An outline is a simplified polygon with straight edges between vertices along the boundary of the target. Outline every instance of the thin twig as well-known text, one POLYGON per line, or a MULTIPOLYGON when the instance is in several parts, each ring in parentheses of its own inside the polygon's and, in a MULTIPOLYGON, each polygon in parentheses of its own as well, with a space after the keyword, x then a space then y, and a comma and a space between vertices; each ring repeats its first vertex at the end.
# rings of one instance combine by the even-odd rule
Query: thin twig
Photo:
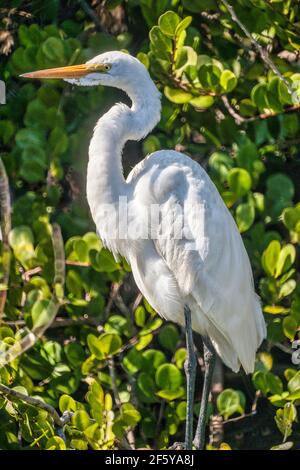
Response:
POLYGON ((104 312, 104 319, 106 319, 109 314, 113 304, 114 303, 116 298, 123 283, 118 283, 116 282, 112 284, 111 289, 110 295, 106 306, 104 312))
POLYGON ((287 114, 298 111, 300 110, 300 104, 295 105, 285 108, 282 112, 276 113, 269 113, 271 112, 257 114, 253 116, 247 118, 240 115, 231 105, 227 97, 228 96, 223 95, 222 94, 221 99, 224 105, 229 113, 235 120, 238 125, 240 125, 244 123, 248 123, 253 122, 259 120, 264 120, 279 116, 285 114, 287 114))
POLYGON ((108 359, 108 365, 110 377, 111 378, 112 388, 113 393, 115 402, 118 408, 120 408, 121 404, 121 402, 117 386, 116 376, 115 365, 113 357, 112 357, 108 359))
POLYGON ((231 4, 228 3, 227 0, 220 0, 225 6, 229 13, 232 19, 240 28, 248 38, 252 44, 259 54, 262 60, 268 67, 268 68, 272 70, 274 74, 278 76, 281 81, 285 84, 289 93, 293 98, 294 92, 290 86, 288 82, 270 58, 267 51, 256 41, 252 35, 245 26, 238 18, 234 9, 231 4))
POLYGON ((83 262, 70 260, 66 260, 66 265, 74 266, 85 267, 90 267, 91 265, 91 263, 87 262, 83 262))
POLYGON ((276 347, 285 353, 288 354, 292 355, 293 352, 292 349, 280 343, 274 343, 275 348, 276 347))
POLYGON ((234 422, 237 422, 246 418, 255 416, 257 412, 258 411, 254 410, 249 413, 245 414, 243 414, 240 416, 228 419, 224 421, 223 420, 223 425, 234 422))
POLYGON ((1 286, 0 293, 0 323, 2 320, 4 311, 4 307, 6 302, 10 268, 10 255, 11 257, 9 242, 9 235, 11 228, 11 204, 10 197, 9 184, 5 168, 0 157, 0 199, 1 223, 2 245, 2 265, 3 273, 2 278, 0 281, 1 286))
POLYGON ((98 17, 94 11, 88 4, 85 0, 78 0, 78 2, 80 5, 82 9, 91 19, 94 23, 96 27, 97 30, 100 31, 102 30, 101 25, 101 24, 98 17))
MULTIPOLYGON (((56 317, 52 324, 47 328, 51 329, 67 327, 78 326, 86 324, 86 325, 90 325, 97 326, 98 331, 102 331, 103 329, 99 323, 99 319, 95 317, 85 316, 74 319, 70 318, 56 317)), ((16 320, 14 321, 5 321, 4 324, 11 327, 22 327, 26 326, 25 320, 16 320)))
POLYGON ((25 282, 29 282, 32 275, 38 274, 42 272, 42 268, 38 266, 22 273, 22 278, 25 282))
POLYGON ((132 308, 133 313, 140 304, 143 298, 142 294, 140 293, 139 292, 133 303, 132 308))
POLYGON ((115 297, 114 302, 115 304, 121 312, 122 313, 128 318, 130 318, 131 314, 131 312, 130 310, 125 303, 122 297, 118 292, 117 295, 115 297))
POLYGON ((229 113, 235 120, 238 125, 243 124, 241 123, 247 122, 247 119, 238 114, 231 105, 226 95, 222 95, 221 98, 222 101, 225 107, 229 113))
POLYGON ((18 400, 25 402, 30 405, 46 410, 50 414, 54 421, 57 426, 61 427, 65 425, 69 420, 71 416, 67 416, 60 417, 55 409, 55 408, 39 399, 32 397, 26 395, 16 390, 10 388, 0 383, 0 393, 1 393, 13 401, 18 400))

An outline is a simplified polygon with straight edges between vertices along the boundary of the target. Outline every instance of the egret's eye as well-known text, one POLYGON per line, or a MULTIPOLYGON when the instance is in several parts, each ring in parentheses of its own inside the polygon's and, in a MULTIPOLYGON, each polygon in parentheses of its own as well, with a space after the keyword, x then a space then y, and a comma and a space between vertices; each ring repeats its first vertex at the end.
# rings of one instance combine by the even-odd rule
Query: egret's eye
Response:
POLYGON ((95 63, 93 64, 89 64, 88 67, 91 72, 106 72, 110 70, 111 69, 111 65, 107 63, 105 64, 99 64, 95 63))

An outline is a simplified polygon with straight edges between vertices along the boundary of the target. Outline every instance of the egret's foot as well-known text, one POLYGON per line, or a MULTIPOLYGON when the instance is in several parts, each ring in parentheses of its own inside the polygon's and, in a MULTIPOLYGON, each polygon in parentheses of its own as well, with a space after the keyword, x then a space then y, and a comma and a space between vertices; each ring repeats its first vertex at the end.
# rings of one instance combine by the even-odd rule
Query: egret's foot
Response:
POLYGON ((176 442, 167 450, 186 450, 186 444, 183 442, 176 442))

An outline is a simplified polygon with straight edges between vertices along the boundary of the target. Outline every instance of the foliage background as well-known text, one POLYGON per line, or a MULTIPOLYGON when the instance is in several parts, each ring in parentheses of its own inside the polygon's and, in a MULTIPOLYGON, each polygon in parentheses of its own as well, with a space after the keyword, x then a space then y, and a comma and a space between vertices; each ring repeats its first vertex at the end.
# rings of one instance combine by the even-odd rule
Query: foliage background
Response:
MULTIPOLYGON (((136 56, 148 67, 162 94, 162 121, 144 142, 127 144, 124 157, 125 173, 144 155, 161 148, 174 148, 186 152, 206 168, 233 214, 242 233, 253 267, 256 288, 262 299, 269 335, 257 357, 256 370, 252 378, 233 374, 219 363, 215 374, 209 433, 207 437, 208 448, 270 449, 284 442, 283 448, 300 448, 300 433, 297 421, 300 399, 300 370, 295 341, 299 336, 300 315, 299 258, 300 226, 300 188, 298 91, 300 87, 299 38, 300 29, 299 2, 292 0, 235 0, 230 3, 213 0, 103 0, 83 1, 1 0, 0 5, 0 77, 7 85, 7 104, 0 106, 0 154, 8 176, 12 208, 10 229, 10 208, 4 169, 0 168, 2 248, 1 276, 0 449, 93 449, 147 447, 162 449, 183 438, 185 412, 184 335, 176 325, 164 323, 138 293, 126 263, 117 264, 96 237, 85 198, 85 179, 88 143, 95 122, 116 100, 129 100, 116 90, 75 88, 57 81, 31 82, 18 78, 19 74, 37 69, 80 63, 106 50, 125 49, 136 56), (38 407, 26 403, 23 395, 39 398, 38 407), (28 333, 32 328, 41 339, 27 343, 28 333), (240 29, 231 7, 246 30, 240 29), (61 228, 64 244, 62 251, 60 233, 61 228), (52 407, 43 410, 43 402, 52 407)), ((196 397, 195 420, 199 409, 202 375, 199 367, 196 397)))

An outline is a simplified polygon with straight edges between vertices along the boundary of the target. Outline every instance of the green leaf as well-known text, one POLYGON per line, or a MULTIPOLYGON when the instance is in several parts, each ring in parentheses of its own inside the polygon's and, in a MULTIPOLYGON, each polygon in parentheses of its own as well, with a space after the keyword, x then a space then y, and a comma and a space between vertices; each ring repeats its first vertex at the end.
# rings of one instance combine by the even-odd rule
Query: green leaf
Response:
POLYGON ((123 363, 126 368, 129 372, 133 374, 142 369, 144 364, 143 357, 135 348, 131 348, 128 352, 124 357, 123 359, 123 363))
POLYGON ((168 350, 172 352, 175 351, 177 343, 178 343, 180 337, 179 334, 178 330, 176 326, 171 324, 168 324, 161 330, 158 336, 158 340, 161 345, 168 350))
POLYGON ((167 85, 164 89, 165 96, 172 102, 178 104, 183 104, 189 102, 192 98, 193 97, 191 93, 186 92, 180 89, 172 88, 168 86, 167 85))
POLYGON ((279 277, 281 274, 285 272, 291 267, 295 260, 296 256, 296 251, 294 246, 290 244, 286 244, 281 250, 276 264, 275 278, 279 277))
POLYGON ((292 340, 294 339, 297 329, 297 322, 292 316, 288 316, 284 318, 282 324, 283 331, 286 337, 292 340))
POLYGON ((296 409, 294 405, 290 403, 286 403, 283 409, 280 409, 276 411, 276 413, 275 420, 279 430, 284 435, 284 439, 291 435, 292 431, 292 425, 294 421, 295 421, 297 417, 297 413, 296 409))
POLYGON ((237 83, 237 79, 235 75, 232 71, 228 70, 224 70, 221 74, 220 79, 220 84, 226 93, 228 93, 230 92, 236 87, 237 83))
POLYGON ((242 203, 244 204, 239 204, 236 211, 236 221, 240 232, 242 233, 248 230, 252 225, 255 219, 255 209, 253 203, 242 203))
POLYGON ((145 325, 146 317, 146 312, 144 307, 142 306, 138 306, 134 312, 135 322, 137 326, 142 327, 145 325))
POLYGON ((187 353, 186 348, 180 348, 176 350, 174 357, 176 365, 179 369, 182 369, 186 360, 187 356, 187 353))
POLYGON ((76 403, 74 399, 68 395, 65 394, 61 396, 59 400, 59 408, 61 412, 62 413, 64 413, 66 411, 75 412, 77 408, 76 403))
POLYGON ((245 117, 252 117, 256 112, 256 107, 254 103, 249 99, 245 98, 247 99, 242 99, 239 103, 239 110, 241 115, 245 117))
POLYGON ((87 243, 82 239, 81 239, 74 241, 74 250, 77 256, 77 260, 81 262, 88 262, 89 260, 89 252, 87 243))
POLYGON ((280 288, 279 293, 279 299, 281 299, 287 296, 288 296, 295 290, 296 286, 296 281, 292 279, 289 279, 288 281, 283 284, 280 288))
POLYGON ((79 370, 74 370, 71 372, 67 372, 63 373, 57 377, 53 378, 51 382, 51 386, 55 392, 55 393, 70 394, 68 395, 75 393, 79 386, 81 375, 79 370))
POLYGON ((54 318, 53 316, 54 314, 52 306, 50 301, 46 299, 41 299, 43 300, 39 300, 33 305, 32 310, 32 316, 33 324, 34 328, 44 327, 54 318))
POLYGON ((43 131, 40 130, 23 128, 18 131, 15 137, 16 142, 17 144, 22 150, 29 147, 30 148, 43 147, 46 143, 45 135, 43 131))
POLYGON ((157 402, 156 394, 157 390, 154 381, 151 376, 145 372, 143 372, 138 375, 137 382, 137 394, 139 398, 142 402, 150 404, 153 403, 157 402))
POLYGON ((126 403, 121 406, 121 407, 120 411, 122 419, 123 419, 127 426, 131 427, 131 428, 135 426, 141 419, 141 415, 140 414, 131 403, 126 403))
POLYGON ((149 373, 154 374, 157 368, 162 364, 168 362, 164 353, 158 350, 153 349, 149 349, 142 353, 143 361, 143 370, 147 371, 149 373))
POLYGON ((162 364, 157 370, 155 375, 155 379, 157 386, 164 390, 175 392, 180 386, 182 382, 182 376, 180 370, 173 364, 162 364))
POLYGON ((273 394, 277 394, 280 395, 283 391, 283 386, 282 382, 280 378, 274 374, 270 372, 268 372, 265 374, 266 384, 269 392, 273 394))
POLYGON ((112 254, 109 250, 102 248, 101 251, 96 253, 95 258, 93 254, 96 252, 92 251, 90 252, 90 256, 93 268, 97 271, 100 272, 104 272, 108 273, 113 272, 117 270, 119 270, 119 266, 114 259, 112 254))
POLYGON ((85 353, 83 348, 80 344, 76 343, 69 343, 64 347, 64 351, 70 365, 75 368, 80 367, 81 363, 85 360, 85 353))
POLYGON ((49 65, 55 64, 60 65, 64 65, 65 63, 65 53, 64 44, 62 40, 58 38, 54 37, 49 37, 47 40, 42 43, 41 50, 42 51, 45 58, 45 63, 49 63, 49 65))
POLYGON ((289 309, 279 305, 268 305, 263 308, 264 312, 273 315, 281 315, 289 313, 290 310, 289 309))
POLYGON ((295 193, 294 185, 291 179, 286 175, 282 173, 278 173, 269 177, 267 181, 267 190, 266 195, 273 201, 279 200, 290 201, 294 196, 294 191, 295 193))
POLYGON ((180 23, 180 19, 179 17, 175 12, 171 11, 167 11, 167 12, 160 16, 158 23, 161 30, 166 36, 171 37, 171 38, 175 36, 177 27, 180 23))
POLYGON ((53 370, 53 366, 36 351, 32 349, 30 352, 22 356, 21 365, 22 363, 22 369, 34 380, 39 380, 37 381, 43 380, 49 377, 53 370))
POLYGON ((214 90, 219 85, 221 73, 222 73, 220 68, 216 65, 212 64, 205 64, 200 67, 198 74, 199 78, 199 79, 203 87, 207 89, 211 89, 214 90))
POLYGON ((197 66, 197 63, 198 57, 196 53, 192 47, 188 46, 184 46, 177 50, 175 57, 176 61, 175 59, 176 74, 181 75, 184 71, 187 72, 188 68, 195 67, 197 66))
POLYGON ((190 25, 192 21, 192 17, 191 16, 187 16, 177 24, 175 31, 175 34, 178 38, 182 32, 186 29, 187 29, 189 25, 190 25))
POLYGON ((290 393, 300 392, 300 370, 293 375, 293 376, 288 382, 288 389, 290 393))
POLYGON ((140 334, 138 343, 136 345, 136 350, 139 351, 140 351, 146 348, 151 342, 153 338, 153 334, 149 333, 150 334, 140 334))
POLYGON ((300 222, 300 203, 293 207, 285 208, 282 214, 283 221, 286 226, 289 230, 295 230, 296 225, 300 222))
POLYGON ((102 333, 98 338, 92 334, 88 334, 87 341, 91 353, 95 355, 97 359, 101 360, 105 359, 109 356, 116 354, 119 350, 122 345, 122 340, 120 336, 116 334, 106 333, 102 333))
POLYGON ((288 442, 287 442, 274 446, 271 447, 270 450, 290 450, 294 445, 294 443, 290 441, 288 442))
POLYGON ((66 445, 64 441, 61 437, 57 436, 53 436, 47 440, 45 447, 46 450, 67 450, 66 445))
POLYGON ((182 387, 177 388, 179 389, 173 390, 159 390, 156 395, 168 401, 172 401, 176 399, 181 398, 185 393, 185 389, 182 387))
POLYGON ((80 410, 78 411, 77 411, 73 414, 71 419, 72 425, 76 427, 79 431, 83 431, 87 428, 92 424, 90 417, 86 411, 84 410, 80 410))
POLYGON ((172 41, 162 33, 161 29, 157 26, 154 26, 150 31, 149 36, 151 43, 152 46, 154 46, 154 50, 153 50, 159 58, 165 59, 169 61, 171 56, 170 55, 172 52, 172 41))
POLYGON ((262 113, 267 112, 265 111, 269 109, 269 104, 267 101, 267 86, 264 84, 258 84, 252 89, 251 94, 251 101, 258 107, 259 111, 260 112, 262 113))
POLYGON ((193 106, 197 108, 205 109, 208 108, 214 104, 214 98, 211 96, 207 95, 205 96, 199 96, 191 99, 189 103, 193 106))
POLYGON ((33 244, 34 240, 32 231, 29 227, 21 225, 12 229, 9 235, 9 242, 11 246, 13 249, 23 247, 33 246, 33 244))
POLYGON ((249 175, 248 171, 242 168, 234 168, 229 171, 228 176, 228 184, 230 189, 235 193, 237 197, 241 197, 248 193, 251 188, 252 183, 250 173, 249 175))
POLYGON ((266 378, 266 373, 260 370, 255 372, 254 373, 252 377, 252 381, 256 389, 261 391, 266 396, 269 390, 269 389, 266 378))
POLYGON ((262 264, 263 268, 267 274, 271 276, 275 276, 277 263, 278 261, 281 249, 280 243, 278 240, 274 240, 269 243, 269 244, 266 250, 263 252, 262 257, 262 264))
POLYGON ((226 389, 217 397, 217 406, 220 413, 224 418, 226 420, 232 415, 236 413, 242 414, 244 413, 244 409, 242 405, 241 399, 241 395, 236 390, 230 389, 226 389))

